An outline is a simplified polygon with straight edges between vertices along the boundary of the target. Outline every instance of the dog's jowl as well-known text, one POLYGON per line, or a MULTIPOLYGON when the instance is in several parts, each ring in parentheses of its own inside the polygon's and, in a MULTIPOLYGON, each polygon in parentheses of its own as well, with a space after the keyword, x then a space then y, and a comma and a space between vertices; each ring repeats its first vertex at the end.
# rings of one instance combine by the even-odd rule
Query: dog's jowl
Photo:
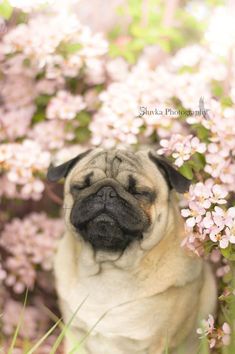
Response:
MULTIPOLYGON (((190 182, 173 168, 169 163, 152 152, 146 150, 135 152, 124 150, 106 150, 99 148, 81 154, 60 166, 50 166, 47 178, 53 182, 65 177, 64 204, 66 232, 60 242, 56 256, 54 266, 58 296, 63 317, 66 324, 74 314, 66 342, 66 354, 74 349, 83 338, 83 354, 162 354, 167 348, 169 353, 176 353, 178 349, 186 353, 196 353, 197 349, 196 329, 200 319, 215 311, 216 295, 215 281, 209 266, 206 262, 185 250, 181 245, 185 236, 184 223, 179 211, 177 193, 187 192, 190 182)), ((80 347, 72 352, 80 353, 80 347)))

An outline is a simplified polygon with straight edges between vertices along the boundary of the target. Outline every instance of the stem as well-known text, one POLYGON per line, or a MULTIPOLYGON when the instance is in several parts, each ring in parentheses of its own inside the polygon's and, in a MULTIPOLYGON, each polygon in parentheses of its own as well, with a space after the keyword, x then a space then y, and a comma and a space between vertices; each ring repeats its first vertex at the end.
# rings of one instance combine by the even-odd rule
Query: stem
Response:
POLYGON ((163 17, 163 19, 162 23, 164 27, 171 27, 173 24, 173 22, 176 10, 179 6, 180 2, 180 0, 167 0, 165 3, 165 9, 163 17))
POLYGON ((227 71, 226 80, 225 78, 224 85, 224 92, 226 96, 228 96, 230 91, 231 85, 233 74, 233 53, 234 49, 232 48, 230 48, 228 56, 227 71))
POLYGON ((147 27, 148 23, 148 19, 150 8, 149 0, 142 0, 142 14, 141 23, 142 27, 147 27))
POLYGON ((60 206, 63 205, 63 199, 62 199, 56 194, 54 192, 47 183, 45 186, 45 190, 47 193, 50 199, 60 206))

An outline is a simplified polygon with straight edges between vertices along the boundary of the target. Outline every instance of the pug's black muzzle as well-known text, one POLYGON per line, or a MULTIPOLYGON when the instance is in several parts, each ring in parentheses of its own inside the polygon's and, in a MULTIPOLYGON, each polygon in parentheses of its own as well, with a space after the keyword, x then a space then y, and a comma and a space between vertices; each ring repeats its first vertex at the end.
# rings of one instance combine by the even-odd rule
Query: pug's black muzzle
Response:
POLYGON ((148 219, 143 211, 138 204, 134 197, 120 189, 113 186, 106 185, 100 187, 96 192, 75 201, 71 213, 70 219, 72 224, 78 231, 82 237, 92 245, 94 249, 99 249, 115 251, 123 251, 131 242, 142 238, 143 231, 148 227, 148 219))

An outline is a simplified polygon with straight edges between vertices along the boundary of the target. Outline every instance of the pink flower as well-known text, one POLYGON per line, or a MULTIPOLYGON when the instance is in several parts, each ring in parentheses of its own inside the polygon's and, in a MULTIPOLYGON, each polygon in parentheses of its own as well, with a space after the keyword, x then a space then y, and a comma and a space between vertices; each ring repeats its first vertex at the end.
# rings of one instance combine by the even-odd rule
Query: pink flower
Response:
POLYGON ((219 227, 232 226, 233 220, 232 212, 228 213, 219 207, 217 206, 215 206, 213 213, 212 211, 214 223, 219 227))
POLYGON ((37 338, 37 336, 43 333, 43 329, 45 331, 48 325, 48 318, 40 309, 35 306, 27 306, 23 310, 23 303, 19 302, 12 299, 8 296, 5 301, 4 307, 4 311, 2 319, 3 324, 2 329, 4 334, 8 336, 13 334, 19 322, 20 315, 22 314, 22 324, 19 330, 19 336, 25 338, 32 339, 37 338))
POLYGON ((47 108, 47 118, 50 119, 56 119, 70 120, 75 118, 76 114, 82 110, 86 107, 85 103, 80 95, 75 95, 77 96, 71 95, 69 92, 62 90, 58 92, 56 97, 52 98, 47 108))
MULTIPOLYGON (((190 192, 193 198, 191 199, 196 200, 197 204, 202 205, 200 206, 206 209, 207 209, 211 206, 211 202, 210 198, 212 194, 211 190, 211 186, 208 186, 208 183, 205 182, 204 184, 201 182, 199 182, 192 186, 190 192)), ((189 200, 189 204, 190 206, 190 202, 189 200)))
POLYGON ((230 243, 235 244, 235 227, 234 225, 231 229, 227 227, 225 229, 225 234, 227 238, 228 238, 230 243))
POLYGON ((1 234, 0 243, 1 247, 6 251, 8 255, 3 263, 3 267, 6 272, 5 282, 8 286, 12 287, 15 293, 22 293, 26 287, 33 290, 36 280, 36 276, 37 270, 43 269, 45 271, 51 270, 52 264, 52 259, 56 246, 58 240, 63 231, 63 221, 59 219, 50 219, 43 213, 31 213, 23 219, 14 218, 11 222, 6 224, 1 234))
POLYGON ((205 213, 205 209, 199 206, 197 203, 191 202, 190 207, 190 209, 183 209, 182 208, 181 213, 183 217, 187 217, 186 222, 187 226, 191 228, 193 227, 202 220, 202 215, 206 214, 205 213))
MULTIPOLYGON (((50 155, 48 151, 44 151, 38 143, 32 140, 26 139, 21 143, 9 143, 0 145, 0 160, 3 164, 3 170, 6 174, 1 178, 5 179, 5 186, 10 184, 18 186, 20 190, 15 190, 14 196, 17 197, 19 196, 23 199, 28 199, 32 198, 36 200, 40 198, 44 189, 44 183, 37 177, 37 173, 41 173, 48 168, 50 161, 50 155)), ((1 186, 0 189, 0 195, 4 195, 9 192, 1 186)), ((10 188, 13 191, 14 186, 10 188)))
POLYGON ((5 112, 0 110, 0 123, 1 129, 2 129, 6 139, 8 139, 11 141, 17 138, 22 137, 27 134, 33 115, 35 111, 35 106, 31 105, 16 109, 13 109, 9 111, 5 111, 5 112))
POLYGON ((231 329, 228 323, 226 322, 225 321, 222 327, 222 329, 218 334, 218 339, 221 339, 223 344, 224 345, 226 346, 230 344, 230 339, 231 329))
POLYGON ((218 263, 220 261, 222 256, 221 253, 218 248, 214 249, 213 249, 210 255, 210 260, 214 263, 218 263))
POLYGON ((60 149, 65 146, 66 141, 71 141, 74 137, 74 132, 66 132, 66 125, 65 121, 51 120, 49 121, 44 121, 37 124, 30 130, 28 132, 28 136, 40 145, 43 149, 48 150, 60 149))
POLYGON ((227 264, 225 265, 224 265, 220 267, 216 270, 216 276, 218 277, 222 277, 230 272, 231 270, 230 266, 227 264))
POLYGON ((212 334, 215 328, 214 325, 215 321, 213 316, 210 313, 207 320, 202 320, 202 327, 197 329, 197 333, 201 335, 200 339, 201 338, 210 334, 212 334))
POLYGON ((160 145, 163 147, 157 151, 160 154, 165 154, 167 155, 172 154, 172 157, 176 158, 175 159, 175 164, 179 167, 183 165, 184 161, 185 161, 189 160, 192 155, 196 152, 200 152, 201 153, 205 152, 206 148, 205 144, 200 142, 198 138, 191 135, 187 136, 186 137, 179 134, 173 134, 169 140, 164 139, 160 140, 160 145))
POLYGON ((226 189, 223 186, 216 184, 212 186, 212 191, 213 195, 210 199, 212 203, 217 204, 226 204, 226 202, 227 202, 225 198, 227 197, 228 193, 226 189))
POLYGON ((191 144, 192 153, 198 152, 200 153, 204 153, 206 150, 206 145, 205 143, 201 143, 199 139, 197 137, 193 137, 191 140, 190 144, 191 144))

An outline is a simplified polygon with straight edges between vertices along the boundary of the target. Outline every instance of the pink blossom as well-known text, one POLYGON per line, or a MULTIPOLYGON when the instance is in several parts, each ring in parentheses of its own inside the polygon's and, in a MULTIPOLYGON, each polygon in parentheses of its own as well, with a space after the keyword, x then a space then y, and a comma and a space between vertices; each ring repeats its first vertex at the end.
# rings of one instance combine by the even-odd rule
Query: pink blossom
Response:
POLYGON ((14 75, 7 75, 0 83, 0 90, 2 99, 4 103, 4 106, 7 111, 16 110, 20 108, 31 106, 33 105, 33 102, 36 96, 36 92, 34 82, 32 77, 24 75, 22 73, 18 76, 14 75))
POLYGON ((212 334, 215 328, 215 326, 214 328, 215 322, 214 318, 210 313, 207 320, 202 320, 202 327, 197 329, 197 333, 201 335, 202 337, 207 335, 212 334))
POLYGON ((225 234, 228 239, 229 239, 230 243, 235 244, 235 229, 234 225, 231 229, 227 227, 225 229, 225 234))
POLYGON ((57 241, 63 231, 63 221, 59 219, 50 219, 43 213, 31 213, 22 220, 14 218, 10 223, 6 224, 2 232, 0 241, 1 247, 7 251, 9 255, 3 263, 4 270, 6 271, 7 275, 4 281, 9 286, 13 288, 16 293, 22 293, 27 286, 30 290, 34 287, 36 279, 36 269, 40 266, 45 271, 51 270, 52 264, 52 259, 56 246, 57 241))
POLYGON ((85 81, 90 85, 97 85, 102 83, 105 82, 106 77, 105 74, 105 67, 104 62, 100 61, 102 60, 91 58, 93 59, 88 59, 86 60, 85 77, 85 81))
POLYGON ((192 227, 194 226, 202 220, 202 215, 206 214, 205 213, 205 209, 201 207, 196 203, 191 202, 190 209, 183 209, 182 208, 181 213, 183 217, 187 217, 186 224, 189 226, 187 227, 192 227))
POLYGON ((223 186, 216 184, 212 186, 212 189, 213 197, 210 198, 211 202, 215 204, 226 204, 226 202, 227 202, 225 198, 227 197, 228 193, 226 189, 223 186))
POLYGON ((210 260, 214 263, 218 263, 221 259, 221 254, 218 248, 214 249, 213 249, 210 255, 210 260))
POLYGON ((119 57, 112 60, 108 61, 106 67, 108 74, 113 81, 120 81, 125 80, 128 74, 128 64, 123 58, 119 57))
POLYGON ((222 341, 224 345, 229 345, 230 341, 230 336, 231 332, 230 325, 229 327, 228 323, 225 322, 222 327, 223 334, 222 337, 222 341))
POLYGON ((185 137, 180 135, 181 134, 176 134, 171 137, 169 141, 165 139, 161 140, 159 144, 163 147, 157 151, 160 154, 172 154, 172 155, 175 159, 175 164, 179 167, 183 165, 185 161, 189 160, 192 155, 196 152, 200 152, 201 153, 205 152, 206 148, 205 144, 200 142, 198 138, 191 135, 185 137))
MULTIPOLYGON (((27 199, 31 198, 36 199, 40 199, 44 186, 43 182, 36 176, 37 172, 41 173, 47 169, 49 165, 50 161, 50 156, 49 152, 42 150, 39 144, 29 139, 25 139, 22 143, 12 143, 0 145, 0 162, 2 162, 2 167, 6 174, 7 183, 9 182, 19 186, 20 188, 20 194, 23 199, 27 199)), ((0 189, 0 195, 5 193, 5 189, 0 189)))
POLYGON ((5 335, 13 335, 19 322, 20 317, 22 314, 22 324, 19 330, 19 335, 26 338, 31 339, 37 338, 40 333, 43 333, 42 330, 46 330, 48 323, 48 319, 43 312, 38 309, 34 306, 28 306, 23 310, 23 304, 12 299, 8 298, 4 306, 4 311, 2 320, 3 324, 2 330, 5 335))
POLYGON ((0 110, 0 124, 2 131, 3 136, 4 134, 5 139, 9 139, 11 141, 17 138, 25 136, 27 134, 33 115, 35 111, 35 106, 31 105, 33 106, 27 106, 20 108, 8 111, 6 111, 0 110))
POLYGON ((225 265, 224 265, 220 267, 216 270, 216 276, 218 277, 222 277, 230 272, 231 270, 230 266, 227 264, 225 265))
POLYGON ((76 96, 70 94, 69 92, 62 90, 57 93, 56 97, 52 98, 47 108, 47 118, 50 119, 56 119, 56 118, 64 120, 69 120, 74 119, 77 113, 78 113, 86 107, 85 103, 80 95, 76 95, 76 96))
POLYGON ((66 132, 66 126, 64 121, 50 120, 52 121, 44 121, 37 124, 30 130, 29 130, 27 135, 36 142, 44 149, 47 151, 47 150, 51 150, 58 149, 64 147, 66 141, 70 141, 74 138, 74 134, 71 130, 71 132, 66 132))

